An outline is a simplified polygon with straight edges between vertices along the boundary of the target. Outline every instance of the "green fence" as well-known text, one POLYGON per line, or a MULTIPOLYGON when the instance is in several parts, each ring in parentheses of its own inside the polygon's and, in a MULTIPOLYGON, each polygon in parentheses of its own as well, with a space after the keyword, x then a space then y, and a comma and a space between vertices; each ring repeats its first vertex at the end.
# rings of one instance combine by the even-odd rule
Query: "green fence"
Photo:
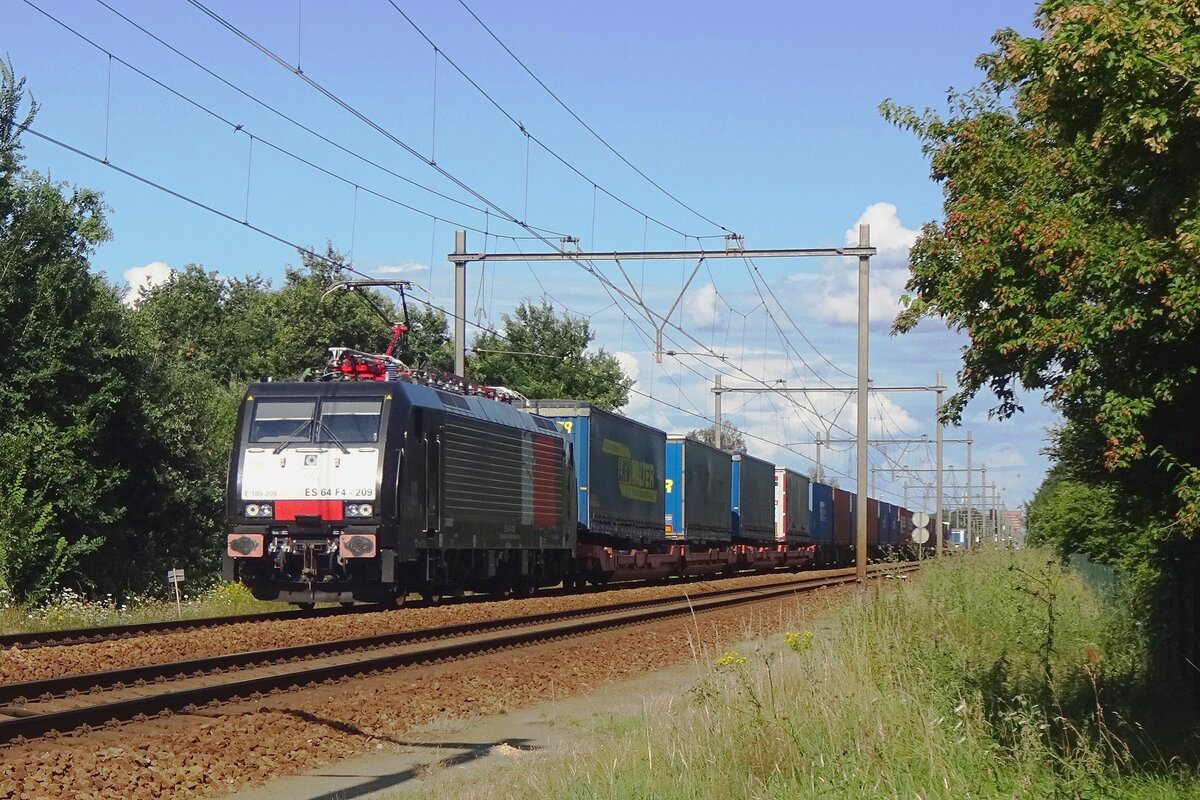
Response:
POLYGON ((1080 574, 1086 584, 1109 603, 1115 602, 1122 585, 1121 576, 1113 567, 1093 562, 1085 555, 1077 553, 1069 556, 1068 560, 1072 568, 1080 574))

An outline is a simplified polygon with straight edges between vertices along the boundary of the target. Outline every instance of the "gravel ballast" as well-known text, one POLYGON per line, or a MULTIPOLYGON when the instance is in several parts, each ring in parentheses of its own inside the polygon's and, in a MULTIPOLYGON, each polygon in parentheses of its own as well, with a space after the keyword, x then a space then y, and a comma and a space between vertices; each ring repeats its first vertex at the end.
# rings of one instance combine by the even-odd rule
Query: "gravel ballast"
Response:
MULTIPOLYGON (((274 695, 270 697, 0 748, 0 798, 139 798, 220 796, 276 776, 296 774, 353 755, 402 747, 405 730, 434 721, 487 715, 584 692, 641 673, 690 662, 712 660, 728 642, 770 634, 839 603, 854 590, 848 586, 729 609, 507 651, 464 661, 410 668, 274 695)), ((601 603, 594 594, 532 601, 467 604, 443 608, 404 610, 367 617, 412 616, 409 628, 466 621, 461 615, 487 614, 486 606, 503 606, 503 616, 601 603)), ((678 592, 678 586, 643 588, 603 594, 603 604, 639 598, 625 593, 678 592)), ((338 620, 305 620, 320 627, 338 620)), ((700 584, 689 584, 689 592, 700 593, 700 584)), ((258 637, 252 646, 268 646, 258 637)), ((356 622, 354 635, 364 634, 356 622)), ((758 576, 772 582, 779 576, 758 576)))

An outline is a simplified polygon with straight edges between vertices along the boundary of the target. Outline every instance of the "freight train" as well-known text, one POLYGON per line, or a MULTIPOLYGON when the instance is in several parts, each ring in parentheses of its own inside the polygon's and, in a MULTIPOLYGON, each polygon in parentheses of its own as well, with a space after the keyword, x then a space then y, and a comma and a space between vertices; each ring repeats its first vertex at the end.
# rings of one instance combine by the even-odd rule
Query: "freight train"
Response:
MULTIPOLYGON (((743 453, 732 454, 575 400, 527 400, 502 388, 476 386, 453 376, 414 373, 393 358, 334 348, 330 368, 319 381, 254 383, 241 404, 227 488, 228 533, 223 561, 224 577, 243 581, 259 599, 279 599, 305 607, 318 602, 400 603, 412 592, 434 600, 468 591, 525 594, 542 587, 838 565, 854 561, 855 495, 743 453)), ((907 510, 871 499, 868 504, 871 556, 903 548, 911 528, 907 510)))

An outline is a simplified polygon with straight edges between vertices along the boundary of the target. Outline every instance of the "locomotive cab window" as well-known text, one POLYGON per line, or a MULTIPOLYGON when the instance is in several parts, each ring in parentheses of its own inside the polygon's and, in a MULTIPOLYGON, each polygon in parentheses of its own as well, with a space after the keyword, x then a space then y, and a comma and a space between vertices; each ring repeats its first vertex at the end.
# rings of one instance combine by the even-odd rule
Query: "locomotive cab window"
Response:
POLYGON ((317 442, 348 442, 357 443, 378 442, 382 399, 360 399, 358 400, 325 400, 321 407, 321 422, 317 431, 317 442))
POLYGON ((312 423, 316 405, 314 401, 294 400, 257 400, 255 406, 248 439, 252 442, 281 442, 298 439, 307 441, 311 436, 312 423))

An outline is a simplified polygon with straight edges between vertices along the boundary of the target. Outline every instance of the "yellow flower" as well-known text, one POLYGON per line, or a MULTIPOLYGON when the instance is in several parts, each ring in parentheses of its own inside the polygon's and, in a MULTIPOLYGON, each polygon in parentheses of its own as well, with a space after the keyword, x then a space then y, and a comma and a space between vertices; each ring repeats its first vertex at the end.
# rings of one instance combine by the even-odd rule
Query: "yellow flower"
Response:
POLYGON ((746 664, 746 658, 733 651, 726 651, 721 657, 716 660, 715 665, 718 667, 739 667, 746 664))
POLYGON ((784 638, 786 645, 795 652, 799 653, 803 653, 812 648, 814 637, 813 631, 807 630, 801 632, 789 632, 785 633, 784 638))

